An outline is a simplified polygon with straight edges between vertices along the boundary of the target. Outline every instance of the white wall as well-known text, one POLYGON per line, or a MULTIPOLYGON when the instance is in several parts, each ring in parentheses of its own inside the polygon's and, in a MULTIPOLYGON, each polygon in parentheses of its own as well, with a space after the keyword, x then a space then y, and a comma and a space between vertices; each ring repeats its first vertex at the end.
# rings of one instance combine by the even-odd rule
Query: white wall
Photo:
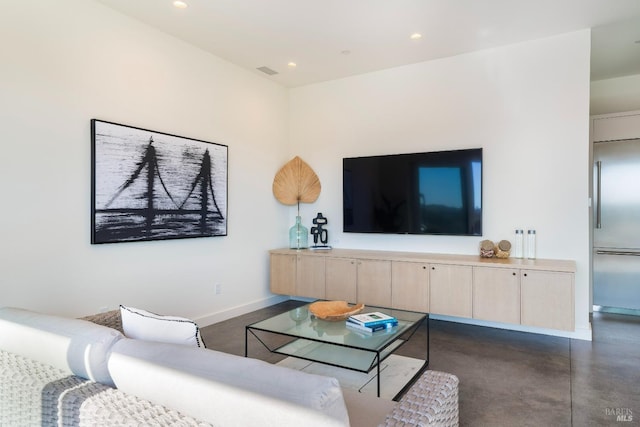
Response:
POLYGON ((102 307, 115 308, 120 304, 128 304, 158 312, 212 321, 241 307, 271 303, 268 287, 268 248, 286 245, 286 209, 276 202, 270 190, 274 173, 289 158, 286 151, 287 125, 287 93, 284 88, 124 16, 90 0, 23 0, 4 4, 0 19, 0 193, 2 200, 0 227, 0 306, 9 305, 73 316, 99 312, 102 307), (223 237, 101 245, 90 245, 90 119, 95 118, 229 145, 228 237, 223 237), (222 284, 222 295, 214 295, 214 283, 222 284))
POLYGON ((613 113, 629 111, 640 110, 640 74, 595 81, 591 82, 591 100, 590 111, 591 115, 596 115, 613 113))
POLYGON ((514 228, 535 228, 538 233, 538 258, 573 259, 577 263, 576 286, 576 337, 589 337, 589 228, 588 224, 589 118, 589 74, 590 30, 397 68, 294 89, 290 93, 290 149, 309 163, 319 175, 323 188, 317 203, 300 208, 307 225, 318 211, 329 218, 330 243, 337 247, 448 253, 476 254, 481 238, 513 240, 514 228), (466 148, 482 147, 484 159, 483 188, 483 237, 405 236, 342 233, 342 157, 466 148))
POLYGON ((588 330, 588 169, 589 31, 580 32, 288 90, 89 0, 63 0, 56 2, 24 0, 6 5, 0 15, 1 56, 0 61, 0 192, 3 207, 0 225, 0 303, 67 315, 83 315, 124 304, 211 321, 273 301, 268 291, 268 249, 287 245, 286 230, 293 222, 294 210, 277 204, 270 191, 276 169, 298 154, 316 170, 324 187, 317 203, 301 206, 306 224, 321 210, 329 219, 330 243, 339 247, 388 249, 453 253, 476 253, 479 237, 373 236, 341 233, 341 158, 347 156, 474 147, 484 147, 484 238, 511 239, 514 227, 537 228, 540 258, 575 259, 579 268, 576 280, 576 323, 579 331, 588 330), (229 145, 229 229, 225 237, 90 246, 90 118, 106 120, 229 145), (223 284, 223 295, 214 295, 214 283, 223 284))

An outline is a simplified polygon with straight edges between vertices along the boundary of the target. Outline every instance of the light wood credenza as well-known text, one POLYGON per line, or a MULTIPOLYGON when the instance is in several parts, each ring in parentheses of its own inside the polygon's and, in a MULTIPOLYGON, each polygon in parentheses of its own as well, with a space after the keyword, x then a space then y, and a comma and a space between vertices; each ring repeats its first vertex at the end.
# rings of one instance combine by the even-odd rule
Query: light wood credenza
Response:
POLYGON ((574 331, 574 298, 575 262, 567 260, 481 258, 480 256, 364 250, 338 249, 317 251, 305 250, 276 249, 270 251, 270 289, 274 294, 333 300, 343 300, 353 303, 360 302, 370 305, 417 311, 449 316, 568 331, 574 331))

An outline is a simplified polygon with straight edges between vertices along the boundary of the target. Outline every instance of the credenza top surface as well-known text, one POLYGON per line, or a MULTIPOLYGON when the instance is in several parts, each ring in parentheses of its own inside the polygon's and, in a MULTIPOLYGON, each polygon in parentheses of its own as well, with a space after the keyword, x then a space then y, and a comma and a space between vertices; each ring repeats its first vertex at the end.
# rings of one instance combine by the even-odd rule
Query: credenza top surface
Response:
POLYGON ((412 252, 372 250, 350 249, 342 249, 336 248, 328 250, 315 250, 305 249, 299 250, 283 248, 270 250, 271 254, 315 256, 334 258, 347 258, 377 260, 416 262, 461 265, 479 266, 499 268, 512 268, 576 273, 576 263, 572 260, 542 259, 520 259, 511 257, 506 259, 492 258, 484 258, 477 255, 468 255, 412 252))

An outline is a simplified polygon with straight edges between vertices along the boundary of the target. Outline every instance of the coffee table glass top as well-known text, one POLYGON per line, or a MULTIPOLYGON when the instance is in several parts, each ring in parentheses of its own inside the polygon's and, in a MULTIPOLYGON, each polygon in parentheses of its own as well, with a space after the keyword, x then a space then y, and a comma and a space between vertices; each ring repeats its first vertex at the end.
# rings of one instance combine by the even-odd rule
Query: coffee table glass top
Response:
POLYGON ((347 347, 351 349, 358 349, 377 352, 389 347, 404 334, 426 318, 426 314, 422 313, 368 306, 361 313, 378 311, 398 318, 398 326, 371 334, 362 332, 346 327, 346 321, 326 321, 315 317, 308 309, 308 304, 265 320, 249 325, 250 329, 265 331, 312 341, 347 347))

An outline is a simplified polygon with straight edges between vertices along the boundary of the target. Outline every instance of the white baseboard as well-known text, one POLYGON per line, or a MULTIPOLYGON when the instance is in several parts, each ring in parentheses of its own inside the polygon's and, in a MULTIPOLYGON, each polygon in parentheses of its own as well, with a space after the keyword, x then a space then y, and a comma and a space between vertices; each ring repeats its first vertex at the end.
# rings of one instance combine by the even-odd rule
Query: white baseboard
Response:
POLYGON ((496 328, 501 329, 540 334, 581 340, 592 341, 592 335, 590 327, 588 328, 577 328, 574 332, 543 328, 501 323, 482 320, 431 314, 429 319, 447 321, 466 324, 496 328))
POLYGON ((273 296, 264 299, 255 301, 227 309, 223 311, 214 313, 195 319, 196 323, 201 327, 207 326, 242 315, 249 313, 253 311, 271 306, 290 299, 288 296, 273 296))
POLYGON ((589 341, 593 341, 593 335, 591 327, 591 323, 589 323, 588 327, 584 328, 576 328, 575 334, 577 334, 571 338, 579 339, 589 341))
MULTIPOLYGON (((578 328, 573 332, 509 324, 472 319, 432 314, 430 318, 436 320, 440 320, 473 325, 540 334, 590 341, 592 341, 592 332, 589 324, 587 328, 578 328)), ((253 311, 271 306, 291 299, 300 301, 311 302, 316 299, 275 295, 270 297, 234 307, 230 308, 226 310, 201 317, 195 320, 200 327, 205 327, 235 317, 249 313, 253 311)))

